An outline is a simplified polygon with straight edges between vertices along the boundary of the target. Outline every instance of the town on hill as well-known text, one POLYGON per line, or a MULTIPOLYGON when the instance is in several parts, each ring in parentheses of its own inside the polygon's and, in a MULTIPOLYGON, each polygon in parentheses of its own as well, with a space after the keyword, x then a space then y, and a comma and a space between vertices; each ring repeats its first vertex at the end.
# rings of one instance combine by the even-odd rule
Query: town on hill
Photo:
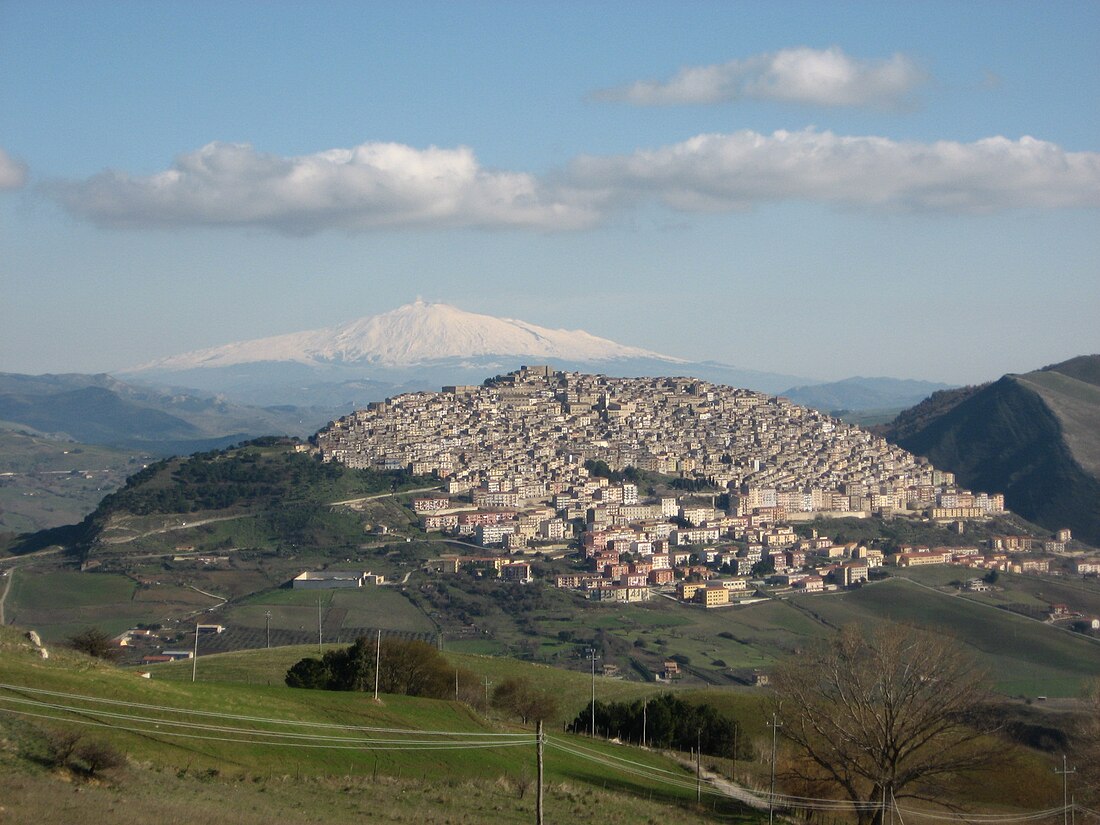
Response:
MULTIPOLYGON (((655 587, 674 588, 678 597, 714 607, 752 598, 749 576, 769 575, 769 584, 810 592, 865 582, 884 561, 883 550, 858 542, 836 542, 814 530, 799 535, 793 525, 819 518, 901 517, 943 525, 983 521, 1004 513, 1003 495, 959 489, 953 475, 863 430, 777 397, 688 378, 626 379, 559 371, 537 365, 492 379, 479 386, 446 386, 438 393, 409 393, 376 404, 333 423, 315 437, 323 460, 360 468, 439 476, 446 494, 417 497, 411 502, 424 530, 515 553, 576 538, 587 562, 586 570, 556 575, 557 586, 583 590, 595 599, 623 602, 647 601, 655 587), (646 473, 672 474, 679 489, 707 495, 647 496, 646 473)), ((1047 540, 1010 535, 991 538, 984 546, 900 546, 890 560, 899 567, 956 563, 973 567, 1036 573, 1050 571, 1051 559, 1033 551, 1064 555, 1072 535, 1065 529, 1047 540)), ((529 562, 491 556, 441 559, 438 566, 483 565, 502 578, 526 581, 532 576, 529 562)), ((1076 573, 1089 573, 1097 560, 1075 559, 1076 573)))

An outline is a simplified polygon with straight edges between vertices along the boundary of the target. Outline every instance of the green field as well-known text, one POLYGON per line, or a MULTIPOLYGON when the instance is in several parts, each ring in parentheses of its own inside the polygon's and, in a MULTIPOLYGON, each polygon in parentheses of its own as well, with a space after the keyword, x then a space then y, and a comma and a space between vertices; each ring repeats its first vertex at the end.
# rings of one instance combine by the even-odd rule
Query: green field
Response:
POLYGON ((1011 696, 1079 696, 1089 680, 1100 676, 1100 644, 1093 640, 956 595, 951 595, 902 579, 891 579, 854 591, 834 595, 797 597, 790 600, 818 620, 837 628, 851 622, 872 622, 883 618, 915 624, 932 630, 949 634, 972 650, 988 670, 998 691, 1011 696))
MULTIPOLYGON (((16 821, 63 822, 73 812, 52 794, 67 786, 34 762, 46 729, 83 724, 84 735, 102 739, 126 753, 125 783, 88 785, 81 819, 105 805, 95 788, 108 787, 115 807, 142 800, 156 784, 160 799, 151 807, 182 823, 205 821, 257 822, 278 810, 280 821, 338 821, 383 810, 393 822, 528 822, 533 815, 534 738, 531 730, 491 723, 462 703, 387 695, 379 705, 365 695, 215 681, 214 664, 202 661, 200 682, 168 678, 172 669, 158 669, 150 681, 60 650, 43 662, 10 630, 0 629, 0 779, 5 787, 4 808, 16 821), (456 741, 481 745, 476 749, 438 746, 456 741), (428 750, 418 749, 417 742, 433 743, 428 750)), ((659 783, 614 766, 622 748, 554 732, 546 754, 548 821, 599 820, 613 823, 739 821, 738 806, 712 797, 696 808, 690 773, 658 754, 631 750, 632 771, 669 771, 679 784, 659 783), (595 760, 574 755, 581 748, 595 760)), ((108 815, 104 821, 129 822, 138 820, 108 815)), ((288 659, 302 651, 282 651, 288 659)))
POLYGON ((104 574, 92 575, 69 571, 33 572, 16 569, 5 609, 9 623, 37 628, 45 639, 56 640, 63 639, 88 626, 95 625, 113 634, 121 632, 149 615, 150 607, 134 600, 137 585, 125 576, 104 574))

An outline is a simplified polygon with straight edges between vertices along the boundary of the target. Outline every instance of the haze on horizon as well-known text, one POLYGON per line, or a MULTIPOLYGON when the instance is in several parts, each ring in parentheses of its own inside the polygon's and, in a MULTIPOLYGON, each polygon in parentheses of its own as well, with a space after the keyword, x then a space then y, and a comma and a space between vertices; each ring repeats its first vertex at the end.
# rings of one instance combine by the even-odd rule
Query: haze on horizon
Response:
POLYGON ((309 7, 249 3, 0 4, 0 372, 105 372, 206 347, 343 324, 423 299, 554 329, 572 329, 672 356, 831 380, 861 374, 974 384, 1100 349, 1100 95, 1100 4, 788 3, 515 4, 420 2, 390 6, 335 2, 309 7))

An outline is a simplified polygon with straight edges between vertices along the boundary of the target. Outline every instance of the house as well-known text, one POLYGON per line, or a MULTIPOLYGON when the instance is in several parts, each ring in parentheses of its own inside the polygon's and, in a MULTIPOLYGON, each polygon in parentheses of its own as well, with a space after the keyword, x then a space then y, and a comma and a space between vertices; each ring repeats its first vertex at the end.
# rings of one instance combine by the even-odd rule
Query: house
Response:
POLYGON ((697 592, 706 586, 704 582, 679 582, 676 588, 678 598, 684 601, 690 601, 694 599, 697 592))
POLYGON ((845 563, 839 566, 837 570, 837 578, 842 586, 851 586, 868 580, 869 574, 869 565, 864 561, 857 560, 845 563))
POLYGON ((695 591, 694 600, 708 608, 729 604, 729 590, 721 584, 709 584, 695 591))
POLYGON ((292 588, 310 590, 358 588, 363 586, 365 576, 370 575, 369 573, 350 571, 304 571, 292 580, 292 588))

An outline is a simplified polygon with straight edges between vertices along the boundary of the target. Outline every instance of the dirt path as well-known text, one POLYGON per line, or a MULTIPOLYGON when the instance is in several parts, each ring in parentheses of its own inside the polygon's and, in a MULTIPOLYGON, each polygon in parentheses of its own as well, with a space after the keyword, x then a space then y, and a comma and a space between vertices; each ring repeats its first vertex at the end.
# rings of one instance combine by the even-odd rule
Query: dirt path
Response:
POLYGON ((441 488, 438 486, 429 487, 406 490, 402 490, 395 492, 386 492, 342 501, 330 502, 327 506, 342 506, 351 505, 363 502, 412 493, 431 492, 438 492, 441 488))
POLYGON ((212 523, 234 520, 252 516, 246 513, 229 516, 215 517, 186 522, 176 525, 166 526, 130 536, 104 538, 103 541, 108 544, 120 544, 127 543, 154 535, 176 531, 190 529, 212 523))

